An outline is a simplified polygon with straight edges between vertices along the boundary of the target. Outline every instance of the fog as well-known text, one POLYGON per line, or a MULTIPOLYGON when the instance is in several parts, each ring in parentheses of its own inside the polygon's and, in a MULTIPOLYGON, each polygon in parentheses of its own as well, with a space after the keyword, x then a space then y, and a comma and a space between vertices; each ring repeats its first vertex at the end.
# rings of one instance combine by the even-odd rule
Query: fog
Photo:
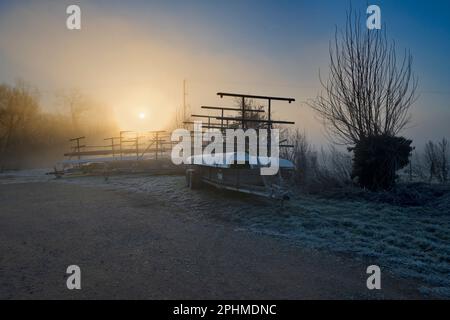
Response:
MULTIPOLYGON (((82 7, 82 31, 68 31, 65 26, 65 4, 52 4, 52 6, 36 3, 17 6, 7 14, 3 12, 0 24, 0 43, 2 78, 10 82, 14 79, 20 78, 38 87, 41 91, 46 108, 53 111, 59 111, 53 96, 55 91, 76 88, 107 104, 121 129, 128 130, 159 130, 167 128, 173 119, 175 110, 182 105, 183 79, 187 80, 187 101, 193 111, 201 104, 233 103, 218 100, 215 93, 228 90, 232 91, 297 96, 297 92, 288 88, 268 88, 267 83, 285 83, 284 79, 279 79, 271 64, 256 57, 241 57, 238 49, 235 55, 232 47, 227 50, 209 50, 206 46, 214 46, 214 40, 207 30, 198 30, 195 35, 182 33, 184 30, 158 29, 131 18, 102 11, 92 5, 82 7), (141 113, 146 113, 145 122, 137 116, 141 113)), ((298 113, 300 107, 300 103, 289 107, 289 115, 298 113)))
MULTIPOLYGON (((305 131, 315 144, 327 143, 322 127, 305 102, 320 92, 318 76, 319 67, 325 75, 328 62, 328 41, 334 32, 331 26, 328 38, 310 42, 302 48, 298 59, 291 61, 280 61, 263 52, 251 52, 239 42, 229 37, 229 33, 201 21, 190 21, 181 26, 177 20, 183 13, 173 13, 156 8, 148 12, 139 12, 133 9, 118 10, 97 6, 92 2, 82 2, 82 30, 67 30, 66 25, 67 15, 65 11, 69 1, 22 1, 1 9, 0 18, 0 83, 14 84, 18 78, 40 90, 40 107, 45 111, 60 115, 67 115, 68 110, 58 100, 58 93, 78 90, 102 106, 102 112, 84 117, 98 123, 110 120, 116 124, 118 130, 131 130, 138 131, 173 129, 176 111, 180 109, 183 101, 183 79, 187 84, 186 101, 192 112, 198 112, 201 105, 231 105, 233 101, 217 98, 216 92, 221 91, 294 97, 298 100, 292 104, 274 104, 274 118, 296 121, 296 126, 305 131)), ((424 94, 413 108, 413 122, 411 128, 405 132, 420 143, 449 134, 444 120, 449 112, 441 107, 432 109, 434 113, 430 115, 424 106, 436 102, 441 106, 446 104, 442 97, 424 94)), ((288 44, 284 50, 294 50, 293 44, 288 44)))

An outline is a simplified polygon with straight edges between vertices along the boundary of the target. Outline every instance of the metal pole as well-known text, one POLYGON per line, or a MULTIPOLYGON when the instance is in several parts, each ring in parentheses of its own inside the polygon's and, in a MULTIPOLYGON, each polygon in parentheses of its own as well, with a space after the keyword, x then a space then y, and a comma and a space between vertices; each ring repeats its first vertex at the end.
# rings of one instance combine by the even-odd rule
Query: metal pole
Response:
POLYGON ((271 116, 271 99, 268 99, 268 118, 269 122, 268 131, 268 144, 267 153, 270 158, 271 155, 271 131, 272 127, 271 116))
POLYGON ((186 121, 186 94, 187 96, 186 89, 186 79, 184 79, 183 82, 183 121, 186 121))
POLYGON ((138 161, 139 159, 139 132, 136 132, 136 155, 138 161))
POLYGON ((157 131, 156 133, 156 153, 155 160, 158 160, 158 156, 159 140, 159 135, 157 131))
POLYGON ((78 159, 79 161, 81 158, 81 157, 79 153, 80 153, 80 138, 77 138, 76 141, 77 141, 77 145, 78 159))
POLYGON ((244 125, 245 117, 245 97, 242 97, 242 129, 245 129, 245 123, 244 125))
POLYGON ((122 142, 123 138, 122 140, 123 131, 121 131, 120 134, 119 149, 120 147, 120 157, 121 161, 123 159, 122 146, 122 142))
POLYGON ((116 160, 116 153, 114 143, 114 138, 111 138, 111 149, 113 153, 113 160, 116 160))

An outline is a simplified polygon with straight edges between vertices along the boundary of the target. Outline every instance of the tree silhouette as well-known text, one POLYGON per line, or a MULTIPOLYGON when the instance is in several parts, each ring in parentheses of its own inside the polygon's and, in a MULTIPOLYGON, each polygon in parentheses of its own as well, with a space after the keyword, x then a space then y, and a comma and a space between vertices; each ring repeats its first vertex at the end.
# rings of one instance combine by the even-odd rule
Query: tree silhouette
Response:
MULTIPOLYGON (((371 149, 361 154, 367 156, 376 155, 378 143, 399 143, 392 138, 399 134, 410 121, 409 109, 416 99, 417 80, 412 73, 412 55, 406 50, 399 60, 396 52, 395 43, 388 40, 385 30, 368 30, 361 21, 361 16, 350 10, 347 14, 346 25, 343 31, 336 30, 334 41, 331 41, 329 50, 330 64, 329 78, 325 81, 320 77, 323 90, 316 99, 309 102, 325 126, 328 136, 334 143, 347 145, 354 147, 362 143, 368 143, 371 149), (377 137, 386 137, 385 142, 377 137)), ((361 178, 360 174, 368 167, 366 158, 354 159, 355 176, 361 178)), ((382 163, 398 164, 403 163, 408 154, 396 154, 397 161, 386 160, 382 163)), ((396 177, 391 172, 400 169, 397 165, 392 168, 380 168, 375 171, 381 173, 390 170, 387 176, 396 177)), ((379 177, 366 178, 363 181, 380 181, 379 177)), ((378 188, 373 185, 362 183, 363 187, 378 188)), ((383 182, 383 186, 391 186, 393 181, 389 183, 383 182)))

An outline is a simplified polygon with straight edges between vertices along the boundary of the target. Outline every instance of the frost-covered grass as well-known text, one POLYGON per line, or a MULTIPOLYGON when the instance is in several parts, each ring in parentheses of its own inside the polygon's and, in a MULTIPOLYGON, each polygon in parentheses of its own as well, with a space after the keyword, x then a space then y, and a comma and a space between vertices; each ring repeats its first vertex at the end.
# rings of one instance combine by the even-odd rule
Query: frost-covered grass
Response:
POLYGON ((168 176, 115 176, 106 180, 102 177, 94 177, 63 179, 61 181, 99 187, 124 190, 132 193, 136 192, 148 194, 149 198, 167 202, 168 209, 172 206, 180 207, 187 218, 202 221, 209 219, 219 223, 230 223, 239 228, 280 237, 299 245, 351 255, 357 258, 362 258, 404 277, 420 280, 422 292, 450 298, 450 188, 439 186, 403 186, 397 190, 389 193, 368 193, 357 190, 341 190, 333 193, 310 195, 299 195, 282 206, 253 197, 207 189, 192 191, 185 187, 184 177, 168 176))
POLYGON ((400 275, 421 280, 428 285, 420 289, 424 291, 450 297, 450 192, 423 206, 398 206, 385 203, 366 201, 349 201, 344 198, 331 200, 320 197, 306 197, 293 201, 287 209, 288 215, 264 226, 259 221, 256 225, 269 232, 279 230, 281 235, 315 248, 322 248, 367 258, 383 266, 400 275))

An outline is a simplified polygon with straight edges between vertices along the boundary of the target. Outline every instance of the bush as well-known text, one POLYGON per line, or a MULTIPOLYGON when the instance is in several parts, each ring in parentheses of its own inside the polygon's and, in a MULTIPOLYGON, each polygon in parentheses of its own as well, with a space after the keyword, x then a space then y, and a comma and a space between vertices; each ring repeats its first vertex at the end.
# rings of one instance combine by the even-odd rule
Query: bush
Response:
POLYGON ((409 157, 413 149, 411 146, 412 141, 401 137, 397 137, 386 135, 379 135, 361 139, 352 150, 354 152, 352 178, 357 178, 358 183, 361 187, 373 190, 384 190, 392 188, 395 184, 396 178, 396 171, 406 166, 409 162, 409 157))

